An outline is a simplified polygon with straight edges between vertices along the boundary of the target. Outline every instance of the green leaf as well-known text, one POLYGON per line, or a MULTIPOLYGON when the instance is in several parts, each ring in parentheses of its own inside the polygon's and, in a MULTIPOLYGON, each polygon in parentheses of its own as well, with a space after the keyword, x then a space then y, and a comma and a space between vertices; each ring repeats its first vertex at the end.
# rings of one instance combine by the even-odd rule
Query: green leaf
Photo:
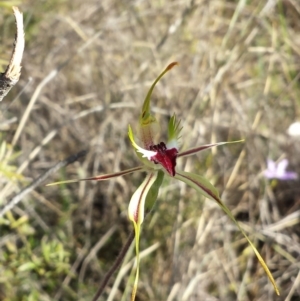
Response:
POLYGON ((263 268, 272 284, 277 295, 280 295, 279 290, 271 273, 268 267, 263 259, 257 249, 241 227, 229 209, 222 201, 219 196, 217 189, 211 184, 210 184, 208 180, 201 176, 190 173, 179 171, 175 177, 176 178, 184 182, 191 187, 195 189, 200 193, 208 198, 216 201, 221 208, 236 225, 244 236, 253 250, 263 268))
POLYGON ((32 262, 27 262, 18 267, 18 272, 22 272, 34 270, 37 266, 36 263, 32 262))

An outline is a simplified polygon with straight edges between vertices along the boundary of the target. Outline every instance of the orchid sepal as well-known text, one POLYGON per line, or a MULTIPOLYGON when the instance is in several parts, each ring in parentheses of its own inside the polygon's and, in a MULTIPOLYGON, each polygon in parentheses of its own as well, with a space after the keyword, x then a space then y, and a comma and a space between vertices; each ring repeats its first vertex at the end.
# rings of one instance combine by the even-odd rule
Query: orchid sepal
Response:
POLYGON ((213 147, 218 146, 229 144, 240 143, 246 141, 243 139, 241 140, 239 140, 227 142, 223 142, 208 144, 204 145, 181 152, 179 152, 178 157, 184 157, 192 155, 197 153, 203 150, 205 150, 213 147))
POLYGON ((161 74, 156 78, 154 82, 151 86, 149 90, 143 103, 142 111, 139 120, 139 131, 140 137, 144 145, 144 147, 148 149, 150 145, 153 145, 154 137, 157 131, 157 126, 158 124, 155 117, 151 114, 150 106, 151 96, 154 88, 160 79, 170 70, 176 65, 179 63, 175 62, 172 62, 174 63, 169 64, 161 74))
POLYGON ((145 167, 143 166, 140 166, 136 167, 121 171, 113 173, 100 175, 92 177, 80 179, 76 179, 61 181, 46 184, 46 186, 52 186, 62 184, 66 184, 79 182, 84 181, 93 181, 91 180, 99 181, 110 180, 108 179, 114 178, 120 176, 122 176, 136 172, 145 170, 145 167))
POLYGON ((182 171, 177 171, 175 178, 185 183, 189 186, 193 188, 201 194, 206 197, 213 200, 214 200, 218 202, 219 198, 220 200, 218 191, 205 177, 191 173, 182 171))
POLYGON ((174 177, 177 179, 185 183, 203 195, 208 197, 210 199, 216 201, 221 208, 227 215, 235 224, 244 236, 254 252, 264 270, 272 284, 277 295, 281 295, 275 281, 267 265, 255 246, 254 245, 245 232, 241 227, 229 209, 222 201, 219 196, 217 189, 205 178, 195 174, 181 171, 174 177))
POLYGON ((178 65, 178 62, 173 62, 169 64, 160 75, 156 78, 154 82, 151 86, 147 94, 143 103, 142 112, 140 118, 140 125, 143 126, 147 125, 151 123, 155 120, 156 121, 155 117, 151 114, 150 106, 151 96, 154 88, 160 79, 170 70, 175 66, 178 65))

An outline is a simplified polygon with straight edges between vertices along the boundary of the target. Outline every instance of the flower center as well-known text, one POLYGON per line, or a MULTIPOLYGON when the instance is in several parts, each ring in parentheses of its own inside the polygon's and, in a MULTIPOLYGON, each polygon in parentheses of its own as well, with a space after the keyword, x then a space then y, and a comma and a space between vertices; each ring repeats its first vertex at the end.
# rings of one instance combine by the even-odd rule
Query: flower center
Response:
POLYGON ((179 151, 175 148, 167 149, 167 148, 164 142, 160 142, 160 143, 156 145, 152 145, 148 148, 152 151, 154 151, 158 153, 156 155, 151 157, 150 160, 154 162, 156 164, 161 164, 172 177, 175 176, 175 172, 176 160, 178 152, 179 151))

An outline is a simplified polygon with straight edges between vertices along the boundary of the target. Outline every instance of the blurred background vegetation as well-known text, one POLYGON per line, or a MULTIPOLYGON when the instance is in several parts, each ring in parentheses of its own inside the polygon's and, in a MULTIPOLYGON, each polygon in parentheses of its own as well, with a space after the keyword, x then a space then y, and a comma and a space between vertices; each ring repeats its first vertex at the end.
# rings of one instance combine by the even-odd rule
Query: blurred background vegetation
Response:
MULTIPOLYGON (((163 184, 155 210, 145 221, 141 241, 142 260, 137 300, 192 300, 219 301, 243 300, 256 301, 277 300, 300 301, 300 180, 271 183, 262 177, 267 158, 277 159, 285 156, 290 161, 290 169, 300 173, 300 140, 287 135, 286 130, 299 116, 300 94, 300 3, 295 0, 175 0, 171 1, 79 0, 0 1, 0 67, 3 73, 10 57, 15 30, 11 5, 18 5, 24 16, 26 42, 21 80, 0 104, 0 209, 23 188, 59 161, 82 150, 89 150, 85 157, 53 175, 47 182, 95 175, 133 167, 138 163, 127 136, 127 125, 136 123, 142 102, 151 83, 169 62, 177 60, 180 64, 156 86, 153 97, 154 108, 163 130, 173 112, 183 121, 182 149, 212 142, 245 138, 244 144, 221 147, 194 157, 179 159, 178 165, 186 170, 205 175, 218 187, 223 199, 248 233, 267 262, 281 290, 281 297, 276 297, 271 285, 246 241, 232 223, 213 202, 204 200, 186 186, 167 180, 163 184), (19 126, 26 110, 29 114, 23 127, 19 126)), ((127 217, 127 208, 131 195, 144 178, 141 173, 101 183, 93 182, 47 187, 42 184, 0 219, 0 300, 91 300, 101 280, 113 262, 132 229, 127 217)), ((131 249, 119 274, 114 275, 100 300, 128 300, 131 292, 134 251, 131 249)))

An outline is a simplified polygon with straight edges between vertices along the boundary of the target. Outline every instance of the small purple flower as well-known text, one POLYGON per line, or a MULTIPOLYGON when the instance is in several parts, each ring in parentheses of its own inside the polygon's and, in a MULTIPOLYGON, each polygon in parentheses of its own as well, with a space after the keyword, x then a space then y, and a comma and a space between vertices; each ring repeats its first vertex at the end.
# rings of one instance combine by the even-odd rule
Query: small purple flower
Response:
POLYGON ((267 161, 267 168, 264 172, 264 176, 269 179, 288 180, 293 180, 298 178, 297 173, 290 171, 286 171, 286 169, 289 163, 287 159, 284 159, 277 163, 276 162, 269 159, 267 161))

